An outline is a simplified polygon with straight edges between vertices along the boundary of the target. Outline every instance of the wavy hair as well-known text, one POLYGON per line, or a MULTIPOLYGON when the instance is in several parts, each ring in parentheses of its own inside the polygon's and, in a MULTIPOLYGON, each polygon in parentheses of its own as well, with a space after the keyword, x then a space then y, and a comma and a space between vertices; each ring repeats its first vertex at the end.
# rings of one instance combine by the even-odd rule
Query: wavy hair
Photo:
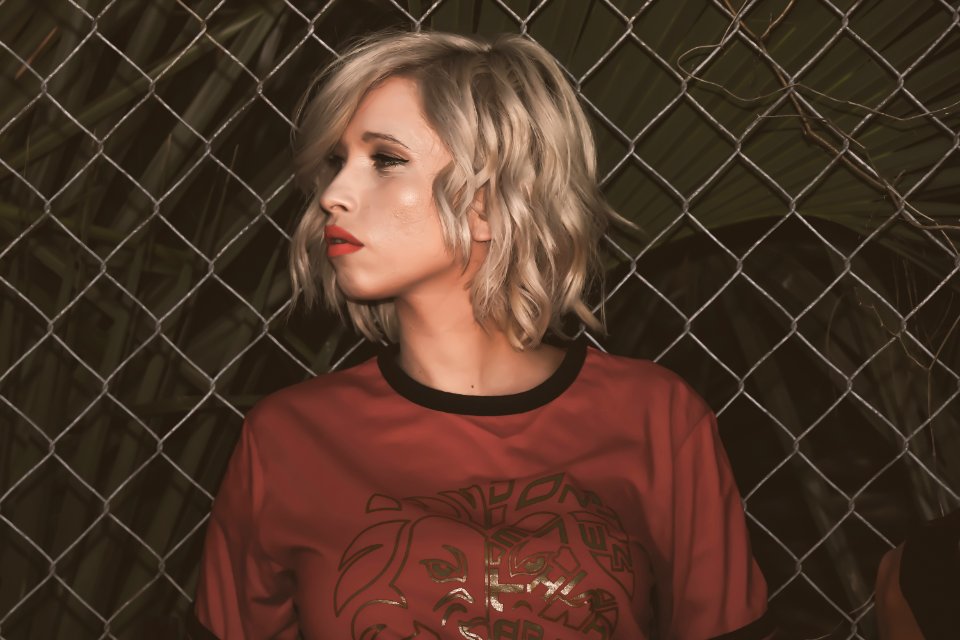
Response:
POLYGON ((319 299, 344 322, 344 308, 356 330, 372 341, 399 341, 399 326, 393 300, 352 302, 337 286, 337 276, 322 247, 326 215, 319 198, 333 178, 327 159, 366 92, 393 75, 414 79, 419 89, 422 112, 452 155, 452 161, 436 175, 432 189, 446 246, 468 268, 471 237, 467 215, 475 194, 481 189, 491 236, 489 251, 469 288, 475 319, 503 330, 516 350, 537 346, 548 329, 569 340, 562 330, 562 318, 571 311, 590 328, 606 334, 602 301, 599 321, 582 298, 597 277, 604 284, 598 245, 611 220, 636 230, 638 226, 616 213, 606 202, 596 181, 596 150, 591 130, 575 93, 554 58, 542 46, 517 34, 504 34, 490 42, 452 33, 386 30, 357 39, 342 56, 320 70, 294 108, 294 168, 296 181, 308 196, 308 205, 291 239, 289 269, 293 292, 290 314, 302 293, 308 309, 319 299))

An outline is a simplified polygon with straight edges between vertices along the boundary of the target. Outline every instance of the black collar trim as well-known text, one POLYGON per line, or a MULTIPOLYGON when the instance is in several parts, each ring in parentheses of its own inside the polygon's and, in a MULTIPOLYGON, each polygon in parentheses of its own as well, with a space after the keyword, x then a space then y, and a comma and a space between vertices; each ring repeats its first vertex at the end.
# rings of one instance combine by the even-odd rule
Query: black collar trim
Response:
POLYGON ((568 347, 564 358, 556 371, 539 385, 525 391, 514 394, 482 396, 460 394, 439 390, 425 385, 409 376, 398 364, 399 344, 395 343, 381 349, 377 356, 377 363, 383 377, 397 393, 419 405, 442 412, 457 414, 493 416, 523 413, 544 405, 561 395, 577 378, 585 360, 587 347, 586 334, 582 334, 571 342, 559 343, 555 346, 568 347))

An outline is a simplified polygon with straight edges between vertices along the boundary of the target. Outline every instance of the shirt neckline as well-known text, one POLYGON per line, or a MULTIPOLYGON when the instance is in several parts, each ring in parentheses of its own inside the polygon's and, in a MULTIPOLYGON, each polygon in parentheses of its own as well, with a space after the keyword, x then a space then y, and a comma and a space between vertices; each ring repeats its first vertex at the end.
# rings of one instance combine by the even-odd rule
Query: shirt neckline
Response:
POLYGON ((556 398, 569 388, 579 375, 586 357, 586 334, 582 333, 577 339, 556 345, 567 349, 559 367, 546 379, 535 387, 515 394, 497 395, 470 395, 448 392, 425 385, 411 377, 398 365, 399 343, 394 343, 381 349, 377 355, 377 364, 383 378, 400 395, 417 404, 433 410, 455 414, 493 416, 523 413, 542 406, 556 398))

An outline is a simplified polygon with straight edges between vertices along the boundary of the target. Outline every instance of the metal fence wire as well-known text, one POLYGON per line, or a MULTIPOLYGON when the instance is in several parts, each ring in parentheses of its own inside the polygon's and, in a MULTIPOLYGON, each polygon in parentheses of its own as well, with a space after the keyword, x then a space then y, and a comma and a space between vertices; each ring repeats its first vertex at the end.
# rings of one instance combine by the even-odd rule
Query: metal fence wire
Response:
POLYGON ((286 245, 301 206, 284 147, 289 141, 293 103, 310 72, 341 51, 348 36, 392 24, 488 34, 515 30, 542 43, 561 60, 597 132, 603 187, 614 207, 649 232, 642 245, 610 232, 605 240, 611 334, 635 336, 640 347, 590 336, 596 347, 641 353, 686 375, 714 406, 735 467, 755 550, 785 625, 807 637, 876 638, 873 580, 880 555, 897 544, 910 525, 959 503, 957 475, 945 464, 959 450, 957 312, 950 307, 960 268, 956 246, 959 122, 952 110, 957 100, 960 32, 957 3, 836 0, 652 0, 428 2, 28 2, 0 1, 3 98, 0 102, 0 198, 3 353, 0 368, 3 443, 0 494, 0 637, 136 637, 136 621, 184 610, 191 599, 209 507, 245 409, 265 391, 366 358, 371 352, 356 336, 333 354, 316 341, 342 331, 332 320, 280 326, 287 304, 286 245), (692 272, 684 267, 683 241, 711 259, 692 272), (890 273, 879 273, 874 251, 888 250, 890 273))

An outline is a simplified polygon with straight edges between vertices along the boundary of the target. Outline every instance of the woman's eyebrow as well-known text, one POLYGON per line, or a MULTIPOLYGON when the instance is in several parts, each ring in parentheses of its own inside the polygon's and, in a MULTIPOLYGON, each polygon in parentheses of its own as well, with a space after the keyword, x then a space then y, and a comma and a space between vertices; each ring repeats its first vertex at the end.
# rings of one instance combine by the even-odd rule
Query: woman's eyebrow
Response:
POLYGON ((367 131, 362 134, 361 138, 364 142, 368 142, 371 138, 386 140, 397 144, 409 150, 409 148, 397 138, 389 134, 379 132, 367 131))

